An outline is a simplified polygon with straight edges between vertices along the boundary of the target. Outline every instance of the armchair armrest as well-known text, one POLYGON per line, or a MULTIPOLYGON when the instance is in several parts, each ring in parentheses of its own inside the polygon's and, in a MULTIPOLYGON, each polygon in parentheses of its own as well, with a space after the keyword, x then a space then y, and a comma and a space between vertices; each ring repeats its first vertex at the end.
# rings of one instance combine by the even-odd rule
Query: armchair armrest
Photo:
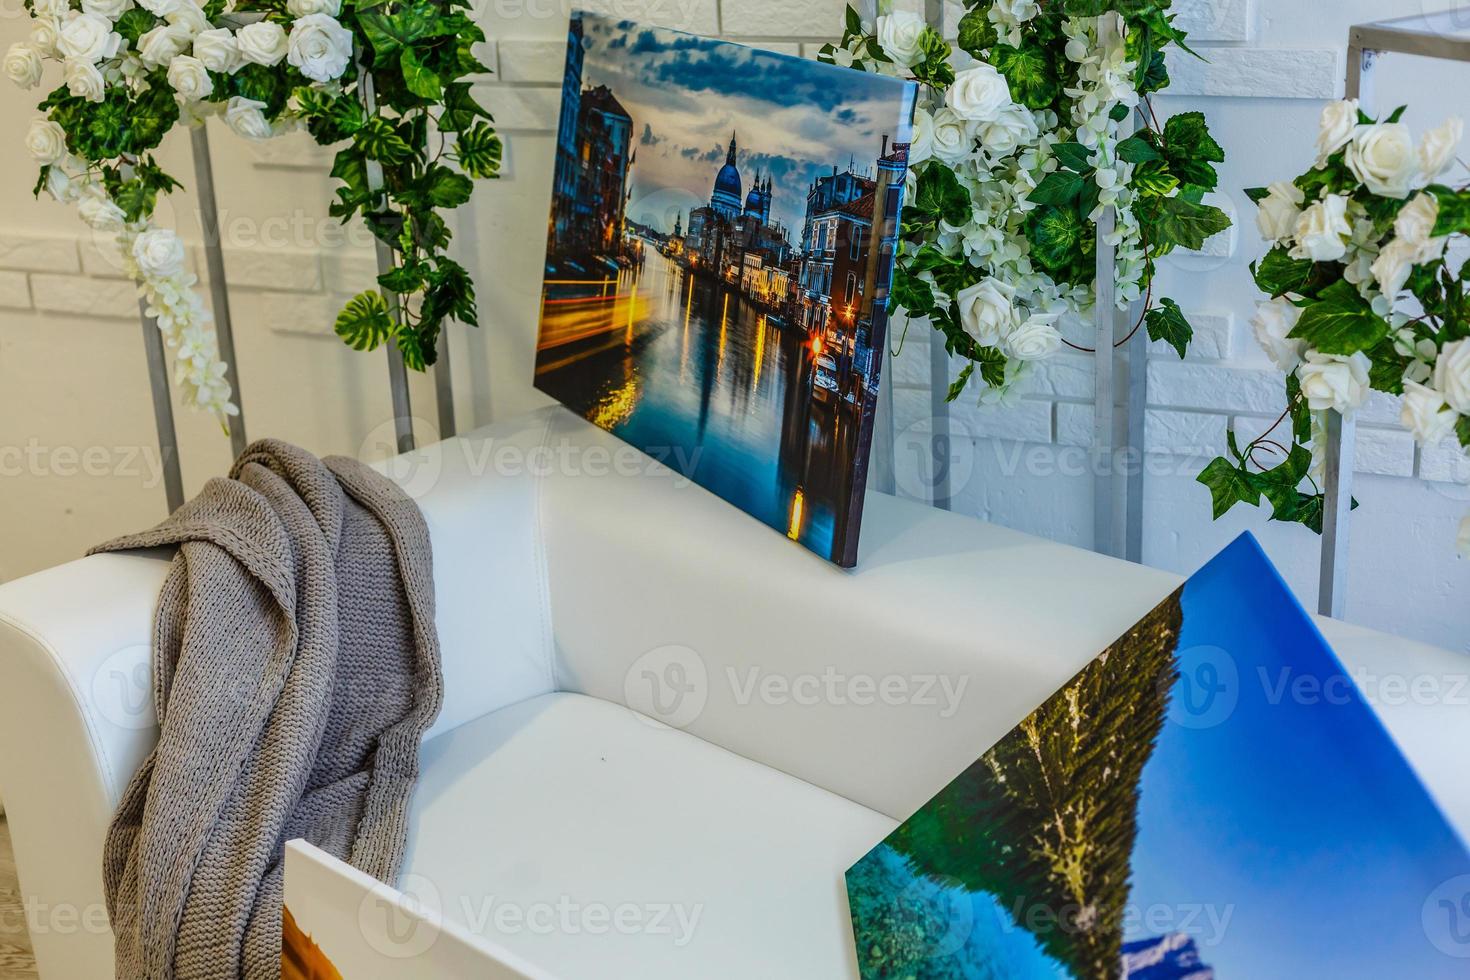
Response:
POLYGON ((106 914, 101 875, 103 839, 118 797, 156 739, 149 654, 154 603, 168 566, 166 553, 93 556, 0 585, 0 740, 0 777, 32 943, 40 970, 45 976, 102 977, 113 973, 113 942, 106 914))

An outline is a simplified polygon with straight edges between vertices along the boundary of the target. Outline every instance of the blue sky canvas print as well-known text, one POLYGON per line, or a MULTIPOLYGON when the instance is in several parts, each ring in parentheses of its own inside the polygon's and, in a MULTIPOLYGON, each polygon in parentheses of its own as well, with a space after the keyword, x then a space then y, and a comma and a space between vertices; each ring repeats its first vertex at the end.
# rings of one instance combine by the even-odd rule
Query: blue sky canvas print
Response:
POLYGON ((1233 543, 846 873, 859 970, 865 978, 962 978, 969 980, 1297 980, 1316 977, 1432 980, 1470 977, 1470 854, 1252 537, 1233 543))
POLYGON ((535 377, 538 389, 817 554, 842 566, 854 565, 886 328, 886 309, 900 217, 916 86, 909 82, 574 10, 569 23, 554 164, 535 377))

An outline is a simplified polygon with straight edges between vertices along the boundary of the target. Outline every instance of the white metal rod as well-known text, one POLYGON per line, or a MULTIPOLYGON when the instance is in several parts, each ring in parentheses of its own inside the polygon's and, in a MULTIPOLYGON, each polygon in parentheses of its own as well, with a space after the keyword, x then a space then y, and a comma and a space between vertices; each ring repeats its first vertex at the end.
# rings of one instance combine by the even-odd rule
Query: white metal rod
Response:
POLYGON ((1326 500, 1324 506, 1321 564, 1319 586, 1319 614, 1340 619, 1345 615, 1353 468, 1355 464, 1355 422, 1329 410, 1327 421, 1328 444, 1325 463, 1326 500))
MULTIPOLYGON (((387 346, 387 358, 397 451, 401 453, 413 450, 415 446, 406 366, 395 339, 390 336, 387 346)), ((369 115, 376 113, 376 102, 371 73, 363 63, 359 61, 359 85, 364 107, 369 115)), ((380 162, 368 159, 365 166, 367 182, 375 206, 385 184, 380 162)), ((395 264, 392 248, 375 236, 374 240, 377 266, 380 275, 391 270, 395 264)), ((391 320, 398 322, 401 314, 400 297, 389 289, 383 292, 391 320)))
MULTIPOLYGON (((1143 564, 1145 457, 1148 337, 1145 329, 1140 328, 1125 347, 1127 371, 1125 443, 1127 470, 1126 474, 1123 555, 1127 561, 1143 564)), ((1142 302, 1133 304, 1126 324, 1131 328, 1143 313, 1142 302)))
MULTIPOLYGON (((1324 452, 1324 505, 1320 563, 1318 612, 1323 615, 1340 618, 1345 616, 1352 491, 1355 456, 1355 425, 1335 411, 1328 411, 1324 452)), ((1346 98, 1357 98, 1366 112, 1371 101, 1371 68, 1377 53, 1350 43, 1345 88, 1346 98)))
POLYGON ((155 320, 147 314, 147 300, 139 300, 139 307, 156 429, 162 467, 167 508, 170 515, 184 504, 184 497, 177 437, 171 399, 169 377, 162 336, 155 320))
MULTIPOLYGON (((947 399, 950 377, 949 355, 938 333, 931 328, 929 339, 930 362, 931 402, 930 464, 933 468, 932 505, 943 510, 952 510, 953 487, 951 465, 955 456, 950 418, 950 405, 947 399)), ((945 35, 944 0, 925 0, 925 21, 941 36, 945 35)))
MULTIPOLYGON (((1095 386, 1092 463, 1093 467, 1094 552, 1117 556, 1120 552, 1116 539, 1115 519, 1117 496, 1115 476, 1115 428, 1116 422, 1115 355, 1114 351, 1117 295, 1115 246, 1107 242, 1116 228, 1116 210, 1110 207, 1104 209, 1097 222, 1096 247, 1094 326, 1094 346, 1095 386)), ((1119 32, 1117 15, 1109 13, 1099 19, 1099 46, 1105 48, 1119 32)))
POLYGON ((243 396, 241 392, 223 252, 222 234, 206 123, 192 128, 192 148, 197 188, 197 196, 211 296, 211 303, 219 352, 225 366, 225 381, 230 386, 238 414, 229 417, 228 424, 232 452, 238 459, 247 446, 243 396))
POLYGON ((442 331, 438 340, 437 360, 434 369, 434 377, 439 434, 441 439, 447 439, 456 435, 456 427, 452 377, 452 367, 449 337, 447 331, 442 331))

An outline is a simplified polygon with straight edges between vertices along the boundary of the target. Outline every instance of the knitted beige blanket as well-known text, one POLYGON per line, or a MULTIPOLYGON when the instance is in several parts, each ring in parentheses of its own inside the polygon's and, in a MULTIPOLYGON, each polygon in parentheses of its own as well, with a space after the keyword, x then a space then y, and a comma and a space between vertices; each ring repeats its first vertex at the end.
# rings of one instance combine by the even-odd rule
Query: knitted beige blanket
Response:
POLYGON ((282 442, 265 439, 247 448, 226 479, 216 479, 159 527, 101 545, 97 552, 179 545, 156 610, 152 673, 160 740, 124 793, 106 839, 103 876, 116 945, 117 976, 126 980, 279 978, 283 842, 302 837, 380 880, 394 883, 406 839, 408 807, 417 772, 420 737, 437 714, 442 696, 429 537, 418 507, 387 479, 349 458, 322 459, 282 442))

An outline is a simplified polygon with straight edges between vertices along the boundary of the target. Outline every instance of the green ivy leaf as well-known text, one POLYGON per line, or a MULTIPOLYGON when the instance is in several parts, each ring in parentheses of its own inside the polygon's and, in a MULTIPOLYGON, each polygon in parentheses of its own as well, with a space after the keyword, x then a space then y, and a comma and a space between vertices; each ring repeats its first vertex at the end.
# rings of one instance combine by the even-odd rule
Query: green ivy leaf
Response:
POLYGON ((459 164, 466 173, 475 178, 490 178, 498 175, 503 149, 500 138, 489 124, 481 121, 469 129, 461 132, 456 140, 456 153, 459 164))
POLYGON ((1033 203, 1062 206, 1069 205, 1078 200, 1082 193, 1085 181, 1081 175, 1068 171, 1056 171, 1046 176, 1036 188, 1029 193, 1028 200, 1033 203))
POLYGON ((1130 183, 1136 195, 1140 198, 1165 198, 1172 194, 1179 185, 1179 179, 1170 171, 1166 162, 1162 160, 1145 161, 1137 166, 1130 183))
POLYGON ((438 129, 442 132, 461 132, 470 128, 480 119, 490 120, 492 115, 473 98, 471 84, 467 82, 452 82, 444 86, 443 108, 438 121, 438 129))
POLYGON ((889 297, 889 311, 902 310, 912 317, 920 317, 930 314, 936 304, 932 286, 900 265, 895 267, 889 297))
POLYGON ((1156 308, 1149 310, 1146 316, 1146 324, 1149 338, 1154 341, 1164 341, 1174 348, 1182 360, 1186 356, 1187 348, 1193 337, 1193 328, 1176 302, 1165 297, 1156 308))
POLYGON ((417 292, 425 282, 428 269, 427 264, 420 261, 413 261, 398 265, 377 277, 377 281, 385 290, 401 295, 417 292))
POLYGON ((1440 185, 1434 185, 1427 189, 1440 205, 1438 219, 1432 233, 1436 238, 1456 234, 1470 234, 1470 191, 1459 191, 1440 185))
POLYGON ((1317 300, 1306 306, 1289 337, 1306 341, 1309 346, 1325 354, 1346 355, 1371 349, 1389 334, 1389 323, 1374 312, 1372 308, 1358 293, 1356 287, 1344 280, 1340 280, 1320 294, 1317 300))
POLYGON ((987 11, 984 7, 975 7, 966 13, 960 20, 957 27, 957 43, 960 48, 979 60, 985 60, 984 53, 998 43, 998 34, 995 26, 989 19, 987 11))
POLYGON ((1218 520, 1239 502, 1259 506, 1260 493, 1242 465, 1237 465, 1222 457, 1214 459, 1200 474, 1197 481, 1209 488, 1212 496, 1213 519, 1218 520))
POLYGON ((996 45, 991 52, 990 63, 1006 77, 1014 100, 1036 111, 1050 107, 1061 93, 1062 86, 1052 58, 1046 49, 1033 43, 1025 43, 1019 48, 1003 44, 996 45))
POLYGON ((134 7, 127 10, 119 16, 113 28, 116 32, 129 42, 129 49, 136 50, 139 38, 161 22, 160 18, 140 7, 134 7))
POLYGON ((951 48, 939 33, 927 27, 920 39, 921 61, 911 69, 915 78, 936 88, 943 89, 954 83, 956 75, 950 62, 951 48))
POLYGON ((1313 276, 1315 266, 1312 261, 1293 259, 1285 247, 1277 246, 1250 267, 1258 289, 1275 299, 1288 293, 1302 293, 1313 276))
POLYGON ((1007 356, 996 347, 977 346, 971 355, 975 362, 980 364, 981 378, 989 387, 1000 388, 1004 386, 1006 377, 1007 356))
POLYGON ((1146 217, 1152 219, 1148 240, 1157 250, 1175 246, 1193 250, 1201 249, 1208 238, 1229 228, 1231 223, 1228 217, 1218 208, 1193 202, 1181 196, 1155 199, 1146 217))
POLYGON ((1089 251, 1088 232, 1091 227, 1074 209, 1044 205, 1029 214, 1025 225, 1026 237, 1030 243, 1032 260, 1055 277, 1064 276, 1073 271, 1075 263, 1089 251))
POLYGON ((914 209, 922 215, 941 218, 949 224, 958 226, 967 222, 972 216, 972 207, 969 193, 951 170, 946 167, 932 165, 925 168, 917 179, 917 189, 915 194, 914 209))
POLYGON ((1466 448, 1470 448, 1470 416, 1466 416, 1462 415, 1457 421, 1455 431, 1461 446, 1466 448))
POLYGON ((1060 164, 1066 168, 1081 173, 1087 172, 1093 169, 1091 162, 1092 151, 1078 142, 1068 142, 1055 145, 1053 150, 1060 164))
POLYGON ((1135 135, 1117 144, 1116 150, 1118 157, 1126 162, 1134 164, 1140 164, 1153 161, 1163 161, 1165 158, 1163 154, 1141 135, 1135 135))
POLYGON ((965 364, 947 389, 946 402, 955 402, 963 392, 973 374, 976 363, 972 361, 965 364))
POLYGON ((365 12, 359 5, 358 22, 374 51, 381 58, 391 57, 420 40, 453 34, 453 26, 440 17, 432 4, 420 1, 399 8, 391 15, 375 11, 365 12))
POLYGON ((409 144, 400 136, 392 124, 382 116, 373 116, 367 120, 354 136, 354 142, 367 158, 392 166, 403 163, 413 156, 413 151, 409 144))
POLYGON ((335 333, 354 349, 360 351, 374 350, 384 342, 395 326, 383 297, 377 290, 369 290, 359 294, 347 303, 337 316, 334 326, 335 333))
POLYGON ((436 165, 430 169, 421 181, 427 198, 434 207, 451 209, 460 206, 470 199, 473 189, 473 183, 469 178, 446 167, 436 165))
POLYGON ((1218 175, 1212 163, 1224 162, 1226 153, 1210 133, 1204 114, 1200 112, 1186 112, 1171 117, 1165 124, 1163 136, 1163 150, 1172 172, 1178 177, 1181 184, 1192 185, 1212 190, 1218 185, 1218 175))
POLYGON ((406 46, 402 51, 400 57, 400 65, 405 85, 413 93, 424 99, 437 102, 442 95, 443 87, 440 76, 425 66, 414 49, 406 46))

